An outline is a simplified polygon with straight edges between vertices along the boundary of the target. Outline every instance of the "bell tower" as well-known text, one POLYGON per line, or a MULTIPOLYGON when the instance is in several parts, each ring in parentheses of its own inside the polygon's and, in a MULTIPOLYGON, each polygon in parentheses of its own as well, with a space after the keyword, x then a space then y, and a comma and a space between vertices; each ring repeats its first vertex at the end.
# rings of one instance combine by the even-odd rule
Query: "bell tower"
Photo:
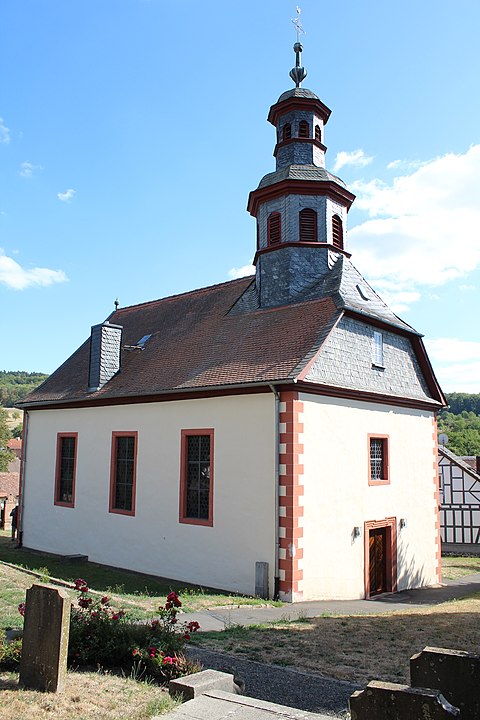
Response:
POLYGON ((250 193, 247 209, 257 222, 257 245, 254 263, 256 267, 256 286, 261 307, 270 307, 316 298, 327 276, 340 255, 350 256, 345 247, 345 237, 348 211, 355 197, 340 179, 326 170, 324 133, 331 111, 314 93, 300 86, 307 74, 301 63, 302 45, 299 40, 299 29, 297 25, 297 41, 294 45, 296 64, 289 73, 296 87, 283 93, 270 109, 267 120, 276 128, 276 143, 273 154, 276 160, 276 169, 262 178, 257 189, 250 193))

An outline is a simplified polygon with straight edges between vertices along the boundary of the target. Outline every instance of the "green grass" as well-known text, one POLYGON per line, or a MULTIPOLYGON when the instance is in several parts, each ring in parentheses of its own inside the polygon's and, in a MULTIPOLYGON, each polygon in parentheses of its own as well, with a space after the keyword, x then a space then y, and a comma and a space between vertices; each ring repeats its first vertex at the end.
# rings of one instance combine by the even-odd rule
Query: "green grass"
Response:
MULTIPOLYGON (((73 583, 78 576, 85 579, 91 589, 102 593, 120 596, 142 617, 152 614, 160 603, 164 602, 166 595, 173 590, 181 596, 184 610, 190 612, 221 605, 246 605, 265 604, 263 599, 237 595, 199 586, 191 585, 164 578, 152 576, 83 561, 68 561, 57 555, 14 547, 5 533, 0 533, 0 560, 31 571, 39 573, 43 581, 50 577, 73 583)), ((268 603, 278 605, 282 603, 268 603)))
POLYGON ((455 556, 444 556, 442 559, 442 574, 444 579, 454 580, 467 575, 480 572, 480 556, 469 557, 463 556, 453 557, 455 556))

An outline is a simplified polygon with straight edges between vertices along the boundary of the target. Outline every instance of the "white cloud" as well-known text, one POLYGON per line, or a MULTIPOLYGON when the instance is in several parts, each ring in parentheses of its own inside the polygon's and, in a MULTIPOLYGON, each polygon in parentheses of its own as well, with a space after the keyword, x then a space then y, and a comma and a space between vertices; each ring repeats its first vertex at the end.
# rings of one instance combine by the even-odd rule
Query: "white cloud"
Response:
POLYGON ((458 286, 461 291, 472 291, 476 289, 474 285, 468 284, 462 284, 458 286))
POLYGON ((5 126, 3 118, 0 118, 0 142, 3 143, 8 144, 10 141, 10 129, 5 126))
POLYGON ((425 163, 413 173, 396 177, 389 184, 377 179, 368 182, 358 181, 350 186, 357 195, 356 207, 367 212, 369 219, 353 228, 349 234, 350 246, 359 267, 371 269, 367 276, 375 287, 388 284, 392 292, 417 293, 410 301, 418 300, 422 289, 441 285, 451 280, 463 277, 480 266, 480 145, 475 145, 463 154, 448 154, 425 163))
POLYGON ((27 178, 33 177, 34 171, 44 169, 39 165, 35 165, 26 161, 21 163, 19 173, 20 176, 27 178))
POLYGON ((462 340, 457 338, 438 338, 430 340, 426 339, 425 343, 430 357, 434 365, 437 377, 444 391, 449 392, 467 392, 476 393, 480 392, 480 342, 462 340))
POLYGON ((349 165, 359 167, 364 167, 373 161, 373 157, 367 156, 362 149, 358 149, 351 152, 342 151, 337 154, 333 168, 334 173, 338 171, 344 166, 349 165))
POLYGON ((4 252, 0 247, 0 282, 10 288, 17 290, 22 290, 31 286, 48 286, 55 283, 67 281, 67 277, 63 271, 59 270, 53 270, 46 268, 38 268, 26 269, 10 257, 6 256, 4 252))
POLYGON ((425 163, 421 161, 417 160, 407 160, 397 159, 387 164, 387 169, 404 170, 408 171, 416 169, 425 163))
POLYGON ((60 201, 65 202, 70 202, 73 198, 76 193, 75 189, 70 188, 66 190, 67 191, 57 193, 57 197, 60 201))
POLYGON ((236 279, 244 277, 249 275, 253 275, 255 272, 255 266, 251 265, 246 265, 239 268, 233 268, 228 271, 228 275, 230 279, 236 279))

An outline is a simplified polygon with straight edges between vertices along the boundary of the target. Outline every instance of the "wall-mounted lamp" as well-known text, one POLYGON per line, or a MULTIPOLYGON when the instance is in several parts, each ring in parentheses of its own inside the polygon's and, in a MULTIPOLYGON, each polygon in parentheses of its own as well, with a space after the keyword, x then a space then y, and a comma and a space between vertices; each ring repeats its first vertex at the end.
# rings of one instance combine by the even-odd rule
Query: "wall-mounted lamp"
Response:
POLYGON ((361 531, 360 532, 360 527, 356 526, 353 529, 353 539, 360 537, 361 531))
POLYGON ((401 518, 399 522, 399 526, 401 530, 407 526, 407 520, 405 518, 401 518))

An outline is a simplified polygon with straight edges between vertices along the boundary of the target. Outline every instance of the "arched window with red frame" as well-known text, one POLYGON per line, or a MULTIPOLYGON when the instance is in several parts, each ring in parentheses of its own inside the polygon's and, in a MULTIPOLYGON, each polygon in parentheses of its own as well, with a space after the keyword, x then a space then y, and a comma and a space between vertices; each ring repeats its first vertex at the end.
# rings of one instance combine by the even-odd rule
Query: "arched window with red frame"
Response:
POLYGON ((317 212, 310 208, 303 208, 299 214, 299 239, 303 242, 316 242, 318 238, 317 231, 317 212))
POLYGON ((332 220, 332 242, 334 246, 342 250, 344 246, 343 229, 343 224, 341 218, 337 215, 333 215, 332 220))
POLYGON ((309 123, 303 120, 299 122, 299 137, 302 138, 308 138, 310 134, 309 129, 309 123))
POLYGON ((267 222, 267 230, 268 244, 269 246, 274 245, 280 243, 281 239, 281 216, 279 212, 274 212, 269 215, 267 222))
POLYGON ((284 125, 283 130, 283 141, 285 141, 291 139, 292 134, 291 133, 291 125, 292 124, 288 123, 284 125))

